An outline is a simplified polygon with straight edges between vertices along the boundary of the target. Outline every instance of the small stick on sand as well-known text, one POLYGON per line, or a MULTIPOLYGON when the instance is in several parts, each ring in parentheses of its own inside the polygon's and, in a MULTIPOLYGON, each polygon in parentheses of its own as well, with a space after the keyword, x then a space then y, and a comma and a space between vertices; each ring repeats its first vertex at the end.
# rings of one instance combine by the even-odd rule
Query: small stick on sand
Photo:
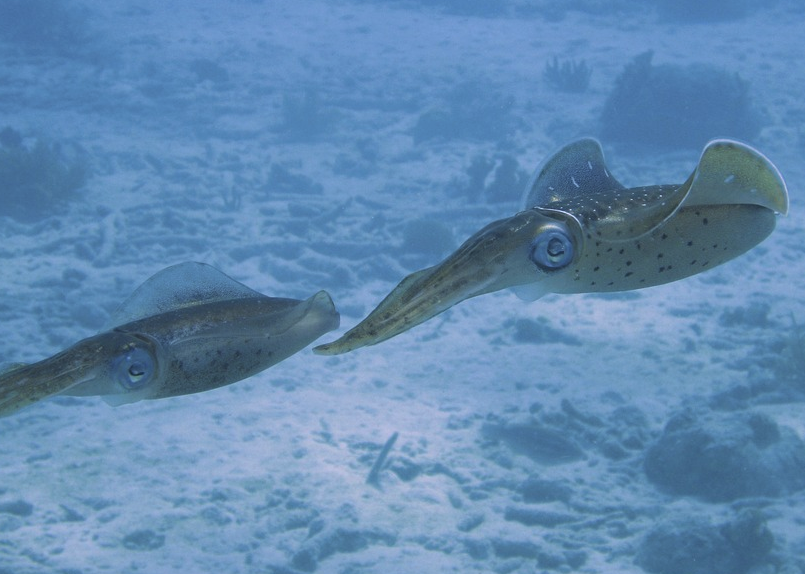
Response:
POLYGON ((386 461, 386 460, 398 437, 398 432, 394 432, 386 442, 381 450, 368 475, 366 481, 366 483, 379 488, 379 474, 386 461))

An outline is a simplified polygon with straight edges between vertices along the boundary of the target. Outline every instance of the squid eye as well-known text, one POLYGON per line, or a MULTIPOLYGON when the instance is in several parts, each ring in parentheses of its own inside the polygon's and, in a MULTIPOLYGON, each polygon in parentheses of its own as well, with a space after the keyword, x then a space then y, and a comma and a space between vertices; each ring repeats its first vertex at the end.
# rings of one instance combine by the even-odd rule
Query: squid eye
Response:
POLYGON ((143 387, 149 383, 153 378, 156 370, 156 364, 153 356, 144 349, 136 347, 127 350, 114 360, 112 367, 112 378, 127 390, 135 390, 143 387))
POLYGON ((531 245, 530 258, 538 267, 544 271, 554 271, 567 266, 572 262, 574 255, 574 247, 572 239, 568 233, 560 229, 552 228, 540 233, 533 241, 531 245))

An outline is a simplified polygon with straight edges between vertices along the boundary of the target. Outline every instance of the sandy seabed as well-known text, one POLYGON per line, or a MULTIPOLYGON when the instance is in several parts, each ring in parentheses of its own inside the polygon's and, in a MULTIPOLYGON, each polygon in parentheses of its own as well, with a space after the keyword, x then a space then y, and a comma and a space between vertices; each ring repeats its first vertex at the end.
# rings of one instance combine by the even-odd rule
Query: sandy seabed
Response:
MULTIPOLYGON (((77 196, 35 221, 0 217, 0 361, 37 361, 98 330, 110 312, 143 280, 171 263, 202 260, 267 295, 303 298, 322 288, 330 291, 342 315, 342 333, 368 312, 405 274, 436 262, 474 231, 517 210, 519 191, 491 202, 494 172, 475 189, 469 169, 475 157, 498 166, 513 159, 527 173, 558 145, 600 131, 598 117, 617 76, 637 54, 652 49, 656 63, 708 62, 746 78, 766 121, 754 144, 776 162, 791 188, 791 212, 768 240, 748 254, 703 275, 644 291, 606 295, 550 295, 528 304, 505 291, 473 299, 386 343, 337 357, 316 357, 308 349, 246 381, 207 393, 111 408, 96 398, 52 398, 0 421, 0 574, 135 572, 295 573, 530 572, 805 573, 802 352, 796 362, 796 325, 805 323, 801 201, 805 77, 796 52, 805 28, 805 10, 784 0, 735 21, 702 25, 663 21, 651 8, 572 10, 546 18, 539 10, 481 17, 400 2, 114 2, 87 5, 88 23, 97 34, 82 50, 67 55, 0 44, 0 122, 26 135, 80 146, 91 160, 92 176, 77 196), (553 56, 583 60, 594 70, 589 89, 581 94, 562 94, 542 79, 545 63, 553 56), (364 483, 383 444, 395 431, 400 435, 375 486, 364 483), (460 106, 488 114, 466 125, 460 106), (417 242, 423 229, 442 238, 437 243, 417 242), (449 127, 449 138, 427 132, 432 125, 449 127), (423 120, 453 109, 443 124, 423 120)), ((693 170, 699 150, 631 150, 603 141, 613 173, 627 186, 681 181, 693 170)))

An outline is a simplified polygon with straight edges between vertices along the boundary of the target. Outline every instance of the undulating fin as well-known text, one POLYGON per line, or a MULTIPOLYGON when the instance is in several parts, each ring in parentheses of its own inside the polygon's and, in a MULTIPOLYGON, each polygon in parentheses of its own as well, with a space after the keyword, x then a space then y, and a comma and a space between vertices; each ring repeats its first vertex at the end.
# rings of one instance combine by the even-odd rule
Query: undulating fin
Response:
POLYGON ((685 183, 689 188, 684 202, 684 206, 707 205, 729 205, 744 204, 761 206, 783 215, 788 213, 789 204, 786 185, 779 171, 761 152, 737 141, 722 139, 712 141, 705 147, 697 167, 685 183))
POLYGON ((106 330, 147 317, 203 303, 265 296, 236 281, 210 265, 197 262, 184 262, 167 268, 155 274, 138 287, 109 317, 102 330, 106 330))
POLYGON ((569 200, 593 193, 625 189, 611 174, 606 165, 601 144, 595 138, 585 138, 566 145, 549 157, 536 169, 526 187, 523 208, 527 209, 537 206, 544 206, 551 203, 569 200))

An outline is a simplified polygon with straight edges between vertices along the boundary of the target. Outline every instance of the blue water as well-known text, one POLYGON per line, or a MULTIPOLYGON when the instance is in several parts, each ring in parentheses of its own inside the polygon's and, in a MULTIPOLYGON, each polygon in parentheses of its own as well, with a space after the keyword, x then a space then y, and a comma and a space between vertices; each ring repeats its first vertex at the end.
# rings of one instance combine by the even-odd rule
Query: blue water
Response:
POLYGON ((405 275, 436 263, 487 223, 517 213, 525 184, 540 161, 568 141, 587 136, 600 138, 613 174, 627 186, 685 181, 708 139, 728 136, 757 147, 777 165, 790 187, 791 211, 762 245, 722 267, 671 285, 628 293, 552 296, 527 304, 505 291, 469 300, 396 338, 340 357, 315 356, 309 348, 249 380, 202 394, 110 407, 97 398, 55 397, 0 420, 0 573, 193 572, 259 573, 556 572, 692 574, 805 573, 803 375, 805 356, 801 187, 805 75, 800 64, 805 11, 795 0, 729 2, 476 0, 296 1, 136 1, 0 0, 0 362, 36 362, 94 334, 132 290, 160 269, 184 261, 203 261, 266 295, 303 299, 324 288, 341 311, 341 330, 319 340, 325 343, 360 321, 405 275), (398 433, 379 474, 365 482, 384 445, 398 433))

